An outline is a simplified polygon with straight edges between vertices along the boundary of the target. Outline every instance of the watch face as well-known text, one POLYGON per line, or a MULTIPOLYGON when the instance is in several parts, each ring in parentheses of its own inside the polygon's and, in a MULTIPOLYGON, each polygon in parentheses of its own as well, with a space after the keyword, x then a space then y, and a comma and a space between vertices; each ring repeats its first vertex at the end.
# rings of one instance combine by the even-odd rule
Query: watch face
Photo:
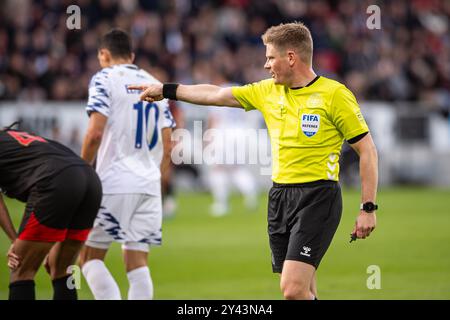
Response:
POLYGON ((371 202, 366 202, 368 203, 364 203, 363 208, 363 210, 367 212, 371 212, 375 210, 375 204, 371 202))

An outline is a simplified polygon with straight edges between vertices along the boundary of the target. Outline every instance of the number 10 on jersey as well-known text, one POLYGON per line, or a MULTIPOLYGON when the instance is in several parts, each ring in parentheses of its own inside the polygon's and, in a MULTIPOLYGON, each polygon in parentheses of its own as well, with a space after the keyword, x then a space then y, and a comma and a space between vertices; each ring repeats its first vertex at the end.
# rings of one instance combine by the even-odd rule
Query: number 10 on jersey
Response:
POLYGON ((157 127, 159 116, 159 111, 158 106, 154 103, 149 103, 141 101, 133 105, 133 109, 137 111, 137 124, 136 133, 135 148, 139 149, 142 148, 143 140, 143 127, 144 125, 146 130, 145 135, 147 136, 150 132, 150 130, 153 130, 151 137, 150 142, 148 146, 150 151, 154 148, 158 140, 158 127, 157 127), (154 128, 149 128, 149 120, 150 112, 153 107, 155 112, 153 112, 154 118, 154 128), (145 124, 144 121, 144 115, 145 117, 145 124))

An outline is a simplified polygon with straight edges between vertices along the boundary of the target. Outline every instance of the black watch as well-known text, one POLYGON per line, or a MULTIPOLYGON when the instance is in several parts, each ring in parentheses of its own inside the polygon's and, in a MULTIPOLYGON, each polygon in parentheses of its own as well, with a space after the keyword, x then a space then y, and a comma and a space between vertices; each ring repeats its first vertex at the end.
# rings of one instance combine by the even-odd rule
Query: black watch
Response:
POLYGON ((372 202, 365 202, 367 203, 362 203, 360 207, 360 210, 362 210, 368 213, 371 213, 378 209, 378 205, 372 202))

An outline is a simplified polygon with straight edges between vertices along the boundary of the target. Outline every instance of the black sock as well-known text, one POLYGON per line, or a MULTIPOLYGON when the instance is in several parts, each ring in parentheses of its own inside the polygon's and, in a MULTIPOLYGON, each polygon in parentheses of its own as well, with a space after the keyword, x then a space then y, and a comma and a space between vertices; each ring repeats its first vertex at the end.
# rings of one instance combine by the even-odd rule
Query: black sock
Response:
POLYGON ((53 300, 77 300, 77 292, 76 288, 70 289, 67 284, 67 280, 71 276, 69 275, 62 278, 52 280, 53 290, 54 291, 53 300))
POLYGON ((9 284, 9 300, 35 300, 35 285, 34 280, 18 280, 20 281, 16 281, 9 284))

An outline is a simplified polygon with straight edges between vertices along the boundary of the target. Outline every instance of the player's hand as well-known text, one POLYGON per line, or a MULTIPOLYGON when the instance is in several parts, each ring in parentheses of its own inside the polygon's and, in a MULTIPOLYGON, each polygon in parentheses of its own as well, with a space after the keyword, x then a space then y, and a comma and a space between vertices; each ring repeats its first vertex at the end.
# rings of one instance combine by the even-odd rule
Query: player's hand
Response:
POLYGON ((10 269, 13 270, 17 269, 20 265, 20 259, 18 255, 16 253, 15 255, 14 248, 15 242, 13 242, 10 247, 7 253, 8 262, 7 264, 10 269))
POLYGON ((130 85, 129 84, 128 89, 135 90, 139 90, 143 91, 140 96, 140 100, 150 102, 159 101, 163 99, 164 99, 162 92, 163 86, 163 84, 150 84, 148 85, 130 85))
POLYGON ((355 226, 352 232, 352 235, 356 235, 356 238, 360 239, 364 239, 369 236, 376 226, 376 216, 375 212, 371 213, 368 213, 364 211, 361 211, 356 221, 355 226))

